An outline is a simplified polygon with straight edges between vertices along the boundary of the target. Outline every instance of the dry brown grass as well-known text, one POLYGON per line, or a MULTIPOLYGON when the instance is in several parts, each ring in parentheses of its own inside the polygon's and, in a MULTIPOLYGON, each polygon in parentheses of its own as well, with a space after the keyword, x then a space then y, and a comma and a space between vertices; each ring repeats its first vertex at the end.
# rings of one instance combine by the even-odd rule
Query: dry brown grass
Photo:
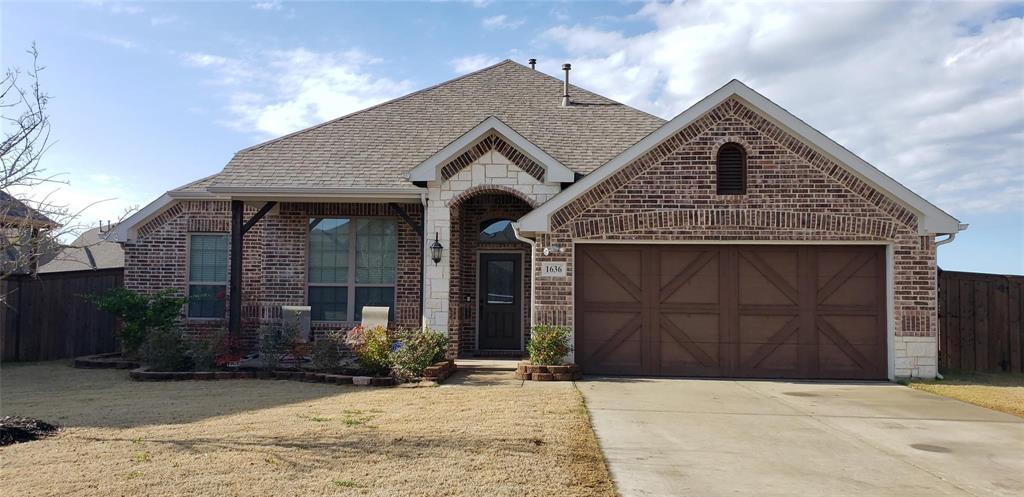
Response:
POLYGON ((994 374, 974 373, 972 374, 948 374, 943 380, 927 381, 916 381, 909 383, 912 388, 937 394, 1017 416, 1024 417, 1024 375, 1018 374, 994 374))
POLYGON ((458 496, 613 496, 614 492, 579 393, 568 384, 522 386, 494 380, 462 387, 373 389, 267 380, 235 380, 207 382, 138 383, 129 380, 125 371, 71 369, 60 362, 3 367, 0 403, 3 413, 30 416, 61 424, 67 428, 53 438, 0 448, 0 495, 259 495, 458 496))

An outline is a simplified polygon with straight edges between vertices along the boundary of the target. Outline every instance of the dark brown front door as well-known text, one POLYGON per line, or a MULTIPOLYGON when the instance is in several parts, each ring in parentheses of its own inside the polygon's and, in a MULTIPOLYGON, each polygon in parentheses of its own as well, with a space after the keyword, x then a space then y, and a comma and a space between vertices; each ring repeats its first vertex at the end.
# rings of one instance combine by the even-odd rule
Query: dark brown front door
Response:
POLYGON ((578 245, 576 259, 576 357, 586 373, 600 374, 831 379, 886 379, 887 373, 884 273, 884 248, 880 246, 752 246, 648 245, 578 245))
POLYGON ((519 350, 521 346, 521 319, 522 313, 521 290, 521 255, 512 253, 481 253, 479 259, 479 319, 478 324, 479 350, 519 350))

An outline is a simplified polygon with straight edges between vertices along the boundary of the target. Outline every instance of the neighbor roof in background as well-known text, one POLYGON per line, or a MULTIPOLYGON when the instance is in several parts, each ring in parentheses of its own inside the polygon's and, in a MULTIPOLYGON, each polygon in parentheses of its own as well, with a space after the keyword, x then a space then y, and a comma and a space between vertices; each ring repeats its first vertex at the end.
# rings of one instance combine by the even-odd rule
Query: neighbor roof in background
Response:
POLYGON ((121 245, 105 238, 107 231, 97 227, 83 233, 70 245, 63 248, 38 267, 38 273, 49 273, 75 271, 120 268, 124 268, 124 253, 121 245))
POLYGON ((416 189, 405 177, 410 170, 489 117, 496 117, 562 164, 577 173, 589 173, 662 125, 663 119, 570 85, 571 107, 561 107, 562 80, 507 60, 490 67, 402 97, 238 152, 209 185, 210 191, 228 192, 236 188, 365 188, 416 189))
POLYGON ((0 190, 0 224, 8 224, 19 223, 27 221, 40 227, 48 227, 57 226, 57 223, 53 221, 46 216, 7 193, 0 190))

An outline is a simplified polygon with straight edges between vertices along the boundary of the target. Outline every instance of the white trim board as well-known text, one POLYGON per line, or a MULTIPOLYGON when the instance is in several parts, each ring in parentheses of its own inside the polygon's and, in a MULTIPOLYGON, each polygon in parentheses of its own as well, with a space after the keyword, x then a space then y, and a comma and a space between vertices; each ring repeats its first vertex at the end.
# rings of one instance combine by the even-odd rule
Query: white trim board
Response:
POLYGON ((951 234, 966 229, 958 220, 929 202, 765 97, 735 79, 698 102, 614 158, 563 191, 519 220, 520 227, 524 232, 541 233, 550 231, 550 217, 557 211, 629 164, 706 114, 731 97, 736 97, 770 121, 798 137, 818 151, 846 168, 856 176, 917 214, 919 222, 919 235, 951 234))
POLYGON ((437 180, 440 175, 440 170, 449 160, 462 154, 478 141, 492 131, 500 136, 529 158, 545 168, 545 182, 574 182, 575 174, 567 167, 535 145, 496 117, 490 116, 458 138, 418 165, 409 172, 408 179, 413 182, 437 180))

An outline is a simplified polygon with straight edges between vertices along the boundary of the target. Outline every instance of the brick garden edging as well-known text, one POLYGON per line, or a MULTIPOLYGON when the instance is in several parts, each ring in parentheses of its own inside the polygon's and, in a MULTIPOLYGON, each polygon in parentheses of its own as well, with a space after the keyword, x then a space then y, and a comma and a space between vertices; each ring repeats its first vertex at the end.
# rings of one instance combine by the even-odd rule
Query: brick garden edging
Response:
POLYGON ((85 356, 75 358, 72 364, 74 368, 93 369, 135 369, 140 367, 140 362, 123 358, 120 352, 113 353, 108 353, 85 356))
POLYGON ((525 362, 517 364, 517 369, 515 374, 515 378, 521 380, 544 381, 570 381, 577 380, 582 378, 582 373, 578 365, 574 364, 554 365, 535 365, 525 362))
MULTIPOLYGON (((249 370, 237 371, 191 372, 166 372, 152 371, 144 367, 139 367, 129 372, 130 379, 137 381, 174 381, 197 380, 258 379, 273 379, 360 386, 393 386, 397 383, 393 377, 375 377, 285 370, 273 371, 253 371, 249 370)), ((431 381, 439 383, 451 375, 456 369, 454 361, 449 360, 436 363, 426 369, 425 374, 422 378, 414 378, 413 381, 431 381)))

